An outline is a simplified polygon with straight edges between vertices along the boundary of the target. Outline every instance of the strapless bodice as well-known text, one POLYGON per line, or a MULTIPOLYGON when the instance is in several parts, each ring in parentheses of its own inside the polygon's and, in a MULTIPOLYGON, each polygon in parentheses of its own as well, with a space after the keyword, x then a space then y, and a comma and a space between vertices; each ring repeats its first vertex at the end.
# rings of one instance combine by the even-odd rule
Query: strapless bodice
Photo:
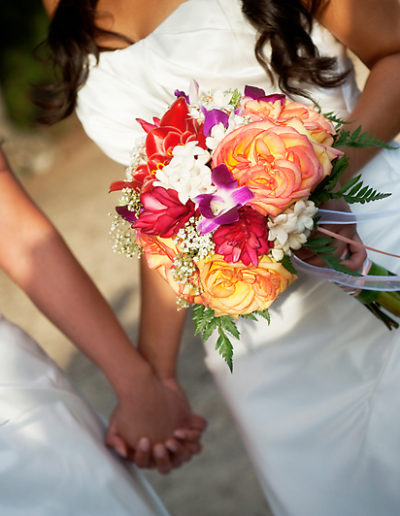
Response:
MULTIPOLYGON (((160 116, 173 100, 173 92, 177 89, 186 90, 192 78, 197 80, 203 90, 237 88, 241 89, 247 84, 262 87, 270 93, 278 90, 255 59, 254 50, 256 31, 243 15, 240 0, 186 0, 148 37, 125 49, 101 53, 98 64, 91 55, 89 78, 79 92, 77 113, 88 135, 113 159, 125 165, 129 164, 131 151, 138 139, 142 137, 143 131, 135 119, 139 117, 150 120, 154 116, 160 116)), ((311 91, 324 110, 334 111, 343 117, 348 113, 358 94, 351 74, 344 85, 335 89, 323 90, 315 88, 311 91)), ((350 64, 343 46, 322 26, 315 24, 311 37, 322 55, 337 56, 339 69, 347 69, 350 64)))

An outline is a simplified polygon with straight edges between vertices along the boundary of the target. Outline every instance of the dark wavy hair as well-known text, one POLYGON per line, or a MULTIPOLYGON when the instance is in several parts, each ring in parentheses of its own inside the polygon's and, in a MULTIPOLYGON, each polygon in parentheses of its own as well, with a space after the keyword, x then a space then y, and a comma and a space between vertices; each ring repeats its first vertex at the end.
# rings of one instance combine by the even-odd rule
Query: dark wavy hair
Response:
POLYGON ((274 71, 278 79, 279 88, 288 95, 299 95, 313 100, 305 88, 298 85, 302 84, 315 85, 327 88, 332 88, 341 84, 348 74, 348 70, 340 73, 336 70, 337 60, 333 57, 321 57, 310 36, 314 16, 326 7, 329 0, 309 0, 307 8, 300 0, 242 0, 242 9, 244 14, 257 30, 258 34, 255 49, 255 54, 258 61, 268 74, 274 84, 274 71), (271 48, 271 53, 268 59, 265 54, 265 47, 269 41, 271 48))
MULTIPOLYGON (((315 84, 322 87, 331 88, 340 85, 346 76, 347 72, 338 73, 336 69, 336 59, 332 57, 321 57, 310 36, 313 18, 318 11, 323 8, 327 0, 309 0, 307 8, 300 0, 242 0, 242 9, 244 14, 257 30, 258 36, 255 48, 255 53, 258 61, 273 81, 276 73, 280 90, 289 95, 300 95, 311 99, 307 90, 299 85, 315 84), (268 41, 271 46, 270 58, 266 57, 265 50, 268 41)), ((48 50, 48 59, 57 71, 56 80, 51 84, 37 88, 36 103, 43 109, 38 121, 50 124, 67 117, 75 108, 78 89, 84 84, 88 76, 88 55, 92 54, 98 59, 99 53, 111 49, 96 43, 102 36, 111 36, 129 44, 134 43, 124 35, 101 29, 96 26, 96 7, 99 0, 60 0, 50 24, 47 40, 43 43, 48 50)))
POLYGON ((125 43, 133 44, 132 40, 121 34, 96 27, 96 8, 99 0, 59 0, 57 7, 50 22, 47 39, 37 48, 37 54, 42 56, 41 59, 54 68, 54 82, 36 87, 33 92, 34 102, 42 110, 37 121, 47 124, 52 124, 69 116, 75 109, 78 89, 85 83, 89 73, 88 57, 91 53, 98 60, 100 52, 111 50, 111 48, 95 43, 104 36, 112 37, 125 43))

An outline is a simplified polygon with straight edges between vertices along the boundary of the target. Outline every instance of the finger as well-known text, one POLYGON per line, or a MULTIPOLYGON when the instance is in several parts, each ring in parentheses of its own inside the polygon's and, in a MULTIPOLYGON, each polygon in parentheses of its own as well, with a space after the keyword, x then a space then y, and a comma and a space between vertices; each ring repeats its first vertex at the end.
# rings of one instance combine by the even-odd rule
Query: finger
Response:
POLYGON ((194 442, 199 440, 202 432, 195 430, 184 428, 180 428, 182 429, 176 429, 173 433, 174 437, 181 440, 186 441, 190 441, 194 442))
POLYGON ((192 413, 190 419, 189 425, 191 429, 198 430, 202 432, 206 429, 208 424, 206 420, 201 416, 197 414, 192 413))
POLYGON ((166 474, 170 472, 172 468, 172 465, 168 450, 166 448, 163 444, 159 443, 153 446, 153 457, 157 470, 162 474, 166 474))
POLYGON ((182 443, 175 439, 168 439, 165 444, 165 447, 169 450, 172 461, 178 461, 181 463, 188 461, 191 457, 191 453, 186 448, 185 443, 182 443))
POLYGON ((199 454, 202 450, 202 446, 200 442, 187 442, 185 445, 186 450, 190 453, 191 456, 199 454))
POLYGON ((117 433, 115 421, 112 419, 109 426, 106 437, 106 445, 115 450, 122 458, 127 459, 128 457, 128 446, 118 433, 117 433))
MULTIPOLYGON (((349 248, 349 253, 350 253, 348 258, 342 262, 345 265, 350 269, 354 271, 357 271, 361 269, 367 257, 366 249, 358 246, 350 245, 349 248)), ((358 236, 354 240, 361 242, 358 236)))
POLYGON ((136 465, 140 468, 149 468, 153 467, 152 453, 150 440, 147 438, 141 438, 138 442, 136 449, 134 453, 133 459, 136 465))

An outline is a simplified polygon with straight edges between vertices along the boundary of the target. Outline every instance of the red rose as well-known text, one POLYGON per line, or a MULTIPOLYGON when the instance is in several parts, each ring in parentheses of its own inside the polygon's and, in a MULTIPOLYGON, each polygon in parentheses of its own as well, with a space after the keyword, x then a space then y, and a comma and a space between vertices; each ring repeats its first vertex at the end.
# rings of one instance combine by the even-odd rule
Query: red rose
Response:
POLYGON ((258 257, 267 253, 272 246, 268 239, 268 231, 266 218, 249 206, 245 206, 239 210, 239 220, 231 224, 221 226, 213 233, 213 240, 216 246, 215 253, 222 255, 227 262, 236 262, 240 261, 247 265, 253 264, 256 268, 258 264, 258 257))
POLYGON ((159 186, 141 195, 141 201, 143 206, 143 210, 134 224, 133 227, 140 230, 146 234, 159 236, 163 238, 168 238, 176 234, 180 229, 194 213, 195 207, 193 202, 189 201, 184 205, 180 202, 176 190, 168 189, 159 186))

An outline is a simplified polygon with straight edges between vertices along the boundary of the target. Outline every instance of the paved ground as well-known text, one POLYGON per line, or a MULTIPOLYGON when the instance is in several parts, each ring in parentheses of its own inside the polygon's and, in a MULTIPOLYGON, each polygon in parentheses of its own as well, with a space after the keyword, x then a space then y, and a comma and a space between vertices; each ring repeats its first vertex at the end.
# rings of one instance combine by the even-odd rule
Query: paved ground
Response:
MULTIPOLYGON (((32 196, 56 224, 77 256, 102 290, 133 340, 136 336, 138 307, 137 280, 137 265, 134 261, 112 253, 108 232, 111 211, 118 194, 107 195, 108 184, 123 175, 123 169, 109 160, 88 140, 76 124, 55 147, 55 161, 49 173, 28 177, 23 183, 32 196)), ((153 473, 148 476, 173 516, 258 516, 270 514, 233 424, 209 374, 203 364, 203 350, 200 340, 194 339, 190 322, 186 328, 180 362, 181 378, 195 410, 208 418, 209 426, 204 439, 204 453, 189 464, 166 477, 153 473)), ((0 310, 9 318, 19 324, 30 333, 61 366, 96 409, 107 416, 110 412, 114 402, 114 397, 103 375, 55 329, 37 311, 30 302, 8 279, 4 274, 0 273, 0 310)))

